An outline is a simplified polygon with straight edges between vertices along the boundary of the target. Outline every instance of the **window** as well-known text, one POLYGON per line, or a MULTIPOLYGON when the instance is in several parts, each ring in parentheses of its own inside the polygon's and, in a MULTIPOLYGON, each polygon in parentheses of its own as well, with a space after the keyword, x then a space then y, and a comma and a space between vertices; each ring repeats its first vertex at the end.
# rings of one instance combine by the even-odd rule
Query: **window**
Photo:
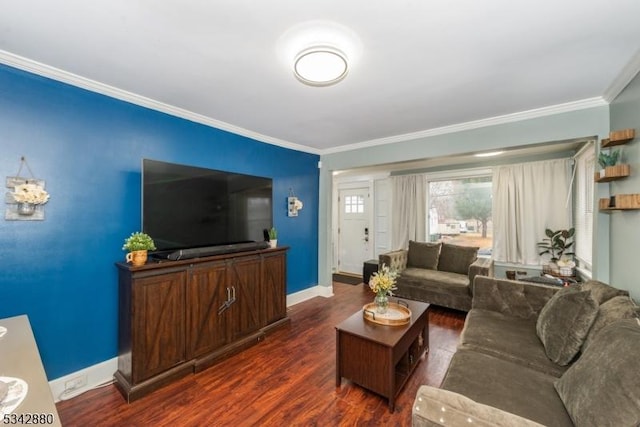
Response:
POLYGON ((592 259, 592 242, 594 191, 595 151, 594 143, 590 142, 575 157, 575 193, 573 210, 575 230, 575 257, 580 268, 591 271, 592 259))
POLYGON ((428 179, 428 222, 427 226, 430 241, 440 241, 467 246, 476 246, 480 248, 479 255, 491 255, 493 230, 492 223, 492 175, 478 175, 476 171, 475 175, 470 173, 463 177, 452 179, 447 178, 439 179, 428 179))
POLYGON ((345 213, 364 213, 364 197, 359 195, 357 196, 345 196, 345 213))

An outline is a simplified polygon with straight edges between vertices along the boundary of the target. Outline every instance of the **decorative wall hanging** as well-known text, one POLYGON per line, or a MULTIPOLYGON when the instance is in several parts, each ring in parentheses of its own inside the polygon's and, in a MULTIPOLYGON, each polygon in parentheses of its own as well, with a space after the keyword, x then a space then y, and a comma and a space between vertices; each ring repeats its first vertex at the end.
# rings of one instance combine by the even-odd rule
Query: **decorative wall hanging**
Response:
POLYGON ((298 215, 298 211, 303 209, 303 204, 294 194, 292 189, 290 187, 289 192, 289 197, 287 198, 288 214, 289 217, 297 217, 298 215))
POLYGON ((45 180, 35 178, 24 156, 22 156, 17 174, 6 178, 6 187, 10 189, 5 196, 5 201, 7 205, 5 215, 5 220, 44 220, 44 204, 46 204, 50 196, 45 190, 45 180), (21 176, 22 168, 25 166, 30 175, 30 178, 21 176))

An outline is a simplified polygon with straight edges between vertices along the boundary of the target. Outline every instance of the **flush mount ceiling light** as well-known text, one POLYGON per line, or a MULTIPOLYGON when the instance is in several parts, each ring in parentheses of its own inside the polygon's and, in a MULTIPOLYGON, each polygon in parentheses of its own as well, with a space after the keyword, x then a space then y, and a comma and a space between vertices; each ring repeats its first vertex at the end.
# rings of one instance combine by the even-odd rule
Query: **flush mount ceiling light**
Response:
POLYGON ((281 63, 290 73, 293 67, 293 74, 297 80, 309 86, 321 87, 333 85, 343 80, 348 75, 357 76, 357 66, 362 53, 362 44, 357 34, 347 27, 337 23, 329 21, 316 20, 300 23, 287 30, 278 40, 276 46, 276 51, 281 63))
POLYGON ((346 55, 339 50, 331 47, 323 46, 316 46, 304 50, 297 55, 294 62, 294 74, 303 83, 314 86, 328 86, 337 83, 346 77, 348 70, 348 64, 346 55))

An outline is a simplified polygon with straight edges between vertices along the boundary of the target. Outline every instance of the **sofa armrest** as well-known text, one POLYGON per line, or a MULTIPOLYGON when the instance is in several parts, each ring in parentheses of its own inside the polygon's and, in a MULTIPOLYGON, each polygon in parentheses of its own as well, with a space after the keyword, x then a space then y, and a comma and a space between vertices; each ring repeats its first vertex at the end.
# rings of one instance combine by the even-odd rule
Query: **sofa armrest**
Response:
POLYGON ((537 318, 541 310, 549 299, 561 288, 559 287, 502 279, 498 279, 482 276, 476 276, 473 283, 473 291, 472 308, 474 308, 494 311, 521 318, 537 318))
POLYGON ((487 427, 491 426, 510 427, 541 427, 541 424, 500 409, 479 403, 461 394, 429 386, 421 386, 417 393, 412 410, 412 427, 453 426, 478 426, 487 427))
POLYGON ((473 284, 475 277, 479 275, 484 276, 493 277, 494 262, 492 258, 483 257, 479 257, 471 264, 469 268, 468 275, 470 282, 468 283, 473 284))
POLYGON ((400 272, 407 268, 408 250, 398 250, 379 255, 379 269, 384 264, 390 268, 390 270, 400 272))

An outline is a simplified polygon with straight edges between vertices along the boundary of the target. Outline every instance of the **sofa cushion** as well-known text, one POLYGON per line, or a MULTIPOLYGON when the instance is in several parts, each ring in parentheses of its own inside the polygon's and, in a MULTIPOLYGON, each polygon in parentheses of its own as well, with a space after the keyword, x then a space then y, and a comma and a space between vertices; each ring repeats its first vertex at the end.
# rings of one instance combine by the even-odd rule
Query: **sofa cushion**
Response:
POLYGON ((423 268, 406 268, 397 280, 397 285, 408 284, 412 286, 453 293, 458 294, 470 295, 470 283, 469 278, 465 275, 443 271, 422 269, 423 268))
POLYGON ((598 312, 595 320, 582 346, 583 353, 600 330, 609 324, 619 320, 630 318, 639 317, 640 315, 640 308, 627 296, 615 296, 599 306, 598 312))
POLYGON ((559 377, 568 369, 553 362, 546 355, 545 350, 536 333, 536 318, 519 318, 494 311, 473 308, 468 314, 460 338, 460 347, 472 349, 499 357, 539 371, 543 373, 559 377))
POLYGON ((573 425, 561 399, 555 391, 553 383, 557 378, 506 360, 493 356, 467 349, 458 349, 452 359, 444 381, 441 388, 461 394, 479 403, 492 406, 534 421, 543 425, 556 426, 569 426, 573 425))
POLYGON ((468 276, 454 273, 417 268, 406 268, 399 276, 396 283, 397 289, 393 292, 396 296, 409 299, 426 302, 432 304, 453 308, 459 310, 468 311, 471 307, 471 298, 470 282, 468 276))
POLYGON ((582 426, 640 426, 640 356, 640 321, 636 319, 628 319, 615 322, 603 328, 580 358, 554 385, 575 424, 582 426))
POLYGON ((441 245, 441 243, 433 243, 409 241, 408 257, 407 262, 407 267, 422 268, 433 270, 437 269, 439 256, 441 245))
POLYGON ((462 246, 444 243, 442 243, 437 270, 467 275, 469 271, 469 267, 477 258, 477 254, 479 247, 462 246))
POLYGON ((443 426, 460 426, 465 425, 484 427, 544 427, 540 424, 503 410, 476 402, 461 394, 429 386, 424 384, 418 390, 412 411, 412 427, 443 426))
POLYGON ((616 288, 599 281, 595 280, 589 280, 581 285, 582 290, 589 290, 594 300, 599 304, 601 304, 616 296, 625 296, 630 294, 627 291, 616 288))
POLYGON ((554 362, 563 366, 569 364, 578 353, 597 315, 598 304, 591 296, 591 292, 575 286, 570 286, 562 289, 555 293, 542 309, 536 323, 536 331, 544 346, 547 356, 554 362))

